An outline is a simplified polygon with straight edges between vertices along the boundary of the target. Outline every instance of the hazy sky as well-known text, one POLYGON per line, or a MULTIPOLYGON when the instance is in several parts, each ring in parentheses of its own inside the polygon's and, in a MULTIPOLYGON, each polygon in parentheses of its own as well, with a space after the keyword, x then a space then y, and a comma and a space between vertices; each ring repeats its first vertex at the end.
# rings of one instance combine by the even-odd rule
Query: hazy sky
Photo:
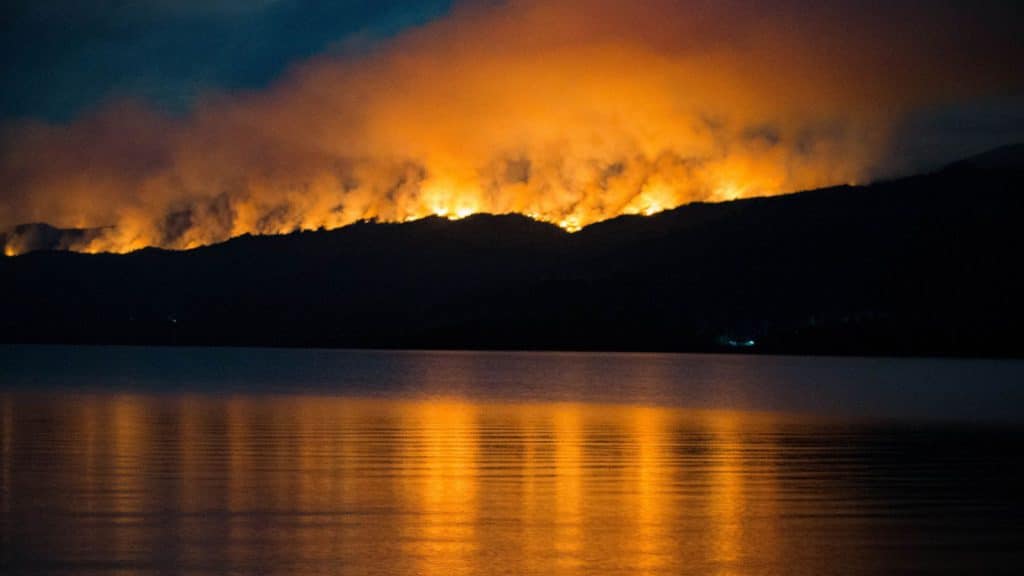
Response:
POLYGON ((0 113, 5 117, 29 115, 64 121, 108 98, 137 96, 178 112, 187 108, 198 94, 206 90, 263 87, 293 63, 325 51, 369 49, 373 42, 411 26, 442 16, 449 8, 445 0, 342 0, 15 0, 4 3, 1 39, 5 61, 0 113))
POLYGON ((337 226, 362 218, 400 220, 427 215, 517 211, 572 227, 622 213, 645 213, 692 201, 774 194, 934 168, 945 161, 1024 138, 1024 25, 1018 0, 785 0, 750 2, 731 0, 524 0, 447 2, 431 0, 325 2, 310 0, 20 0, 3 4, 1 37, 4 66, 0 113, 0 227, 38 219, 64 226, 114 226, 120 235, 103 248, 122 249, 150 244, 180 247, 215 241, 240 233, 337 226))

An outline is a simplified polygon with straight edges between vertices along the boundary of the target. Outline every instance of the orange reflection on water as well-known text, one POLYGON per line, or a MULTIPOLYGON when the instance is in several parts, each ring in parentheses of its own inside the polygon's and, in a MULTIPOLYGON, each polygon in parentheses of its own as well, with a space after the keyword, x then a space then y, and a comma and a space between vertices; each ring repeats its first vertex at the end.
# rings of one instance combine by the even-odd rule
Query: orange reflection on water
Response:
POLYGON ((583 441, 581 416, 579 406, 563 405, 551 417, 553 424, 555 459, 553 470, 555 481, 555 529, 553 543, 559 567, 575 569, 579 565, 583 525, 582 510, 582 485, 583 463, 582 445, 583 441))
POLYGON ((402 406, 400 410, 403 446, 400 463, 403 496, 416 521, 404 523, 401 527, 407 553, 415 559, 418 574, 464 574, 473 572, 471 558, 477 551, 478 544, 475 532, 476 498, 478 475, 476 464, 477 440, 475 431, 476 409, 471 405, 449 402, 427 402, 402 406))
MULTIPOLYGON (((672 574, 688 571, 740 574, 756 554, 774 560, 775 508, 759 501, 774 498, 774 452, 751 446, 750 435, 767 426, 750 415, 694 412, 649 407, 575 404, 492 404, 453 400, 405 401, 300 397, 190 397, 176 400, 123 395, 78 398, 54 414, 58 467, 66 472, 57 484, 15 485, 41 502, 54 503, 89 529, 69 530, 48 541, 82 563, 105 561, 155 572, 164 564, 210 567, 225 571, 274 573, 543 574, 672 574)), ((33 430, 17 430, 9 403, 4 405, 4 439, 33 430)), ((8 485, 9 448, 4 440, 5 481, 8 485)))
POLYGON ((710 420, 714 436, 711 472, 711 496, 709 500, 714 538, 712 561, 721 568, 718 572, 724 576, 734 573, 727 567, 734 566, 739 558, 742 533, 743 509, 744 504, 742 444, 738 436, 738 424, 734 415, 725 413, 713 416, 710 420))
POLYGON ((635 408, 632 413, 633 435, 636 447, 634 469, 636 501, 635 505, 637 570, 641 574, 653 573, 672 563, 672 540, 670 532, 666 530, 665 519, 671 505, 665 498, 666 492, 670 490, 671 472, 665 464, 671 457, 666 448, 666 415, 664 410, 648 408, 635 408))

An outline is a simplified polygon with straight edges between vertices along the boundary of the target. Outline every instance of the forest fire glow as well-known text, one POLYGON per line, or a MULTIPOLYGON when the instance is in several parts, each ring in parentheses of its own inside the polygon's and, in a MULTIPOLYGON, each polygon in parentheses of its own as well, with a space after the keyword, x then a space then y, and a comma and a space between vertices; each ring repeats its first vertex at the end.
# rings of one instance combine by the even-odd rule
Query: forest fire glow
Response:
POLYGON ((139 102, 113 101, 66 124, 31 121, 10 124, 0 131, 0 175, 8 188, 0 200, 0 232, 30 221, 97 232, 69 238, 60 247, 87 252, 125 252, 148 246, 183 249, 219 242, 245 233, 270 234, 338 227, 364 220, 403 222, 432 215, 456 220, 477 213, 519 213, 572 231, 621 214, 649 215, 687 203, 770 195, 870 178, 883 161, 891 127, 916 106, 940 104, 1005 81, 1003 73, 938 57, 950 28, 939 21, 924 50, 912 48, 887 21, 854 22, 825 8, 800 7, 801 26, 787 25, 793 13, 688 0, 645 0, 641 3, 515 0, 457 8, 447 17, 398 36, 366 54, 320 56, 298 66, 265 90, 202 96, 185 116, 169 116, 139 102), (891 70, 915 70, 906 79, 891 70))

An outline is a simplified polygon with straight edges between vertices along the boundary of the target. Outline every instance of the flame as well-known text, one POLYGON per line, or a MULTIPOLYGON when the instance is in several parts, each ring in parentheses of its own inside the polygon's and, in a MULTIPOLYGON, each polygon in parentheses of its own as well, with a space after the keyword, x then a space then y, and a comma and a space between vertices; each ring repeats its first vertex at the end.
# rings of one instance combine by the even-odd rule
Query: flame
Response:
MULTIPOLYGON (((189 114, 172 118, 137 103, 114 100, 68 124, 17 123, 0 130, 0 229, 26 222, 46 222, 59 227, 108 228, 64 247, 85 252, 129 252, 149 245, 185 250, 247 233, 270 234, 338 227, 365 220, 403 222, 434 215, 455 220, 477 213, 524 214, 574 233, 589 224, 624 214, 650 215, 694 201, 719 201, 776 194, 871 178, 886 152, 893 128, 917 109, 1006 88, 1014 67, 979 65, 993 60, 955 35, 938 7, 917 24, 923 31, 910 47, 899 26, 905 19, 880 17, 857 25, 816 4, 766 7, 678 0, 556 0, 513 0, 456 8, 449 16, 394 38, 365 55, 313 57, 264 90, 201 97, 189 114)), ((986 36, 1004 58, 1015 44, 986 36)))
POLYGON ((557 225, 570 232, 576 232, 582 229, 583 226, 578 217, 573 214, 558 221, 557 225))

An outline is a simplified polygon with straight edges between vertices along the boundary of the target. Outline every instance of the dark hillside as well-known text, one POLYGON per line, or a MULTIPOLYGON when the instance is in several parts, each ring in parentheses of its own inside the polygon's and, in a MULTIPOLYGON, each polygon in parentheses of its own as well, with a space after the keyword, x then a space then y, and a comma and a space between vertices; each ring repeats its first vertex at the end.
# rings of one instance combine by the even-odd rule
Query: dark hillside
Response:
POLYGON ((650 217, 623 217, 591 226, 575 234, 519 216, 474 216, 457 222, 433 218, 406 224, 363 223, 337 230, 240 239, 183 253, 148 249, 125 256, 40 252, 0 260, 0 322, 6 342, 58 342, 380 347, 671 350, 721 350, 754 340, 747 350, 794 353, 1024 355, 1021 258, 1024 172, 1018 147, 963 161, 937 173, 861 187, 839 187, 778 197, 686 206, 650 217))

